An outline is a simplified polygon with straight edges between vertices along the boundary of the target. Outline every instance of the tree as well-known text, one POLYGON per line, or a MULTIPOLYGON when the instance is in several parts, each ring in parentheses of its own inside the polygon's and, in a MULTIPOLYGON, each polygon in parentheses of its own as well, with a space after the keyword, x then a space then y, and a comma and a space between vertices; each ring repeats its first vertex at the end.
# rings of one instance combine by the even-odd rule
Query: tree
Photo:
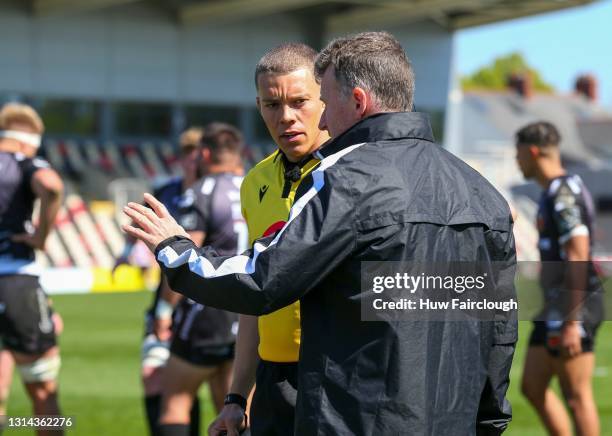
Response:
POLYGON ((490 65, 482 67, 472 74, 461 78, 461 85, 464 90, 486 89, 489 90, 503 90, 507 88, 507 83, 508 77, 512 74, 529 74, 532 80, 534 90, 542 92, 554 92, 553 86, 545 82, 539 73, 533 68, 528 65, 522 54, 518 52, 514 52, 507 55, 496 58, 490 65))

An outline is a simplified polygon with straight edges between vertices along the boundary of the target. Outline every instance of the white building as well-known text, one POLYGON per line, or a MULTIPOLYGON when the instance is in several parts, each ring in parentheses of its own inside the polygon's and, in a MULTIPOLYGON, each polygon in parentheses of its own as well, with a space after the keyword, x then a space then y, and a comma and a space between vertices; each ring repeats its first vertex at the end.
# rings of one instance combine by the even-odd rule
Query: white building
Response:
POLYGON ((435 132, 441 137, 447 100, 453 76, 453 34, 455 29, 583 4, 585 0, 427 0, 343 0, 337 1, 297 0, 0 0, 0 101, 19 99, 32 103, 43 113, 50 136, 122 141, 173 138, 187 124, 219 119, 240 125, 250 142, 266 142, 267 135, 254 108, 253 70, 258 59, 268 49, 282 42, 303 41, 318 49, 336 35, 366 30, 389 30, 401 41, 413 63, 417 78, 416 108, 431 113, 435 132))

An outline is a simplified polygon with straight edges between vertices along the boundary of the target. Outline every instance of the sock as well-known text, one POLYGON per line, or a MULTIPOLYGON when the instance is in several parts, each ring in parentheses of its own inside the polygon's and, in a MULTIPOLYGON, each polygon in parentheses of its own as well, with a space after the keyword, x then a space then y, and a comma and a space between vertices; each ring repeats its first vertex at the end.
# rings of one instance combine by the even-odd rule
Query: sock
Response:
POLYGON ((190 436, 200 436, 200 405, 199 398, 196 396, 194 399, 192 407, 190 413, 190 436))
POLYGON ((158 423, 160 414, 161 406, 161 395, 154 395, 150 396, 146 396, 144 400, 145 400, 145 406, 150 435, 153 436, 160 436, 158 423))
POLYGON ((160 436, 189 436, 189 424, 160 424, 158 427, 160 436))

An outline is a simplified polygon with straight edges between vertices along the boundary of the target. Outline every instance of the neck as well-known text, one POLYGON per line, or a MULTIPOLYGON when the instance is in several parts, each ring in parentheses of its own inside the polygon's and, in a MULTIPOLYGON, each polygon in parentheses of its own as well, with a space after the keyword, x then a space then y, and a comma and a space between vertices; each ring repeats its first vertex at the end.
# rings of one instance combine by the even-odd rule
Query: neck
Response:
POLYGON ((284 153, 281 152, 289 162, 296 163, 300 162, 308 156, 316 151, 331 138, 326 131, 320 131, 315 142, 315 146, 310 149, 309 153, 298 157, 297 159, 292 159, 284 153))
POLYGON ((566 172, 561 165, 560 162, 551 162, 546 164, 541 165, 537 174, 535 178, 537 182, 542 188, 547 189, 551 182, 555 179, 566 174, 566 172))
POLYGON ((228 173, 232 173, 237 175, 241 175, 243 171, 241 166, 236 164, 232 162, 222 162, 220 163, 212 164, 208 165, 208 173, 211 174, 228 173))
POLYGON ((182 186, 183 190, 184 191, 195 183, 198 179, 196 175, 194 174, 190 174, 188 175, 184 175, 182 182, 182 186))

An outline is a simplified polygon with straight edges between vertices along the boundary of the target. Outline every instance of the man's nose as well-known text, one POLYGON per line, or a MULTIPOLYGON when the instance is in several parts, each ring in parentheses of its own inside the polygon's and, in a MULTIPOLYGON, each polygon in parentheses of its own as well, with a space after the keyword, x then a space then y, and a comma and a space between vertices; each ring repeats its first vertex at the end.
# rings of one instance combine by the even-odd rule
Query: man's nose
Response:
POLYGON ((288 105, 284 105, 282 108, 281 121, 281 123, 287 124, 295 121, 295 114, 292 108, 288 105))

